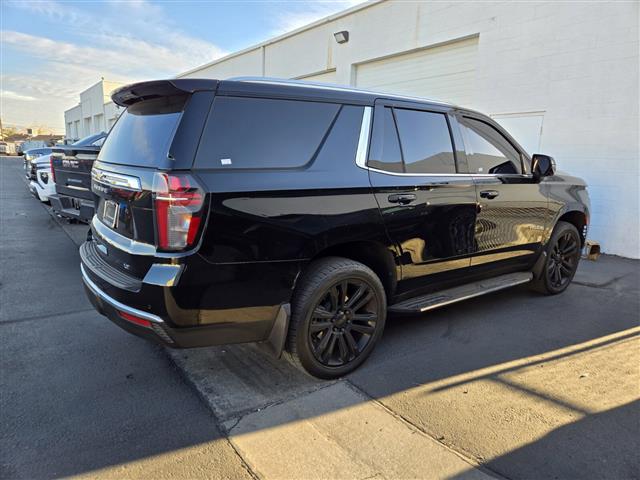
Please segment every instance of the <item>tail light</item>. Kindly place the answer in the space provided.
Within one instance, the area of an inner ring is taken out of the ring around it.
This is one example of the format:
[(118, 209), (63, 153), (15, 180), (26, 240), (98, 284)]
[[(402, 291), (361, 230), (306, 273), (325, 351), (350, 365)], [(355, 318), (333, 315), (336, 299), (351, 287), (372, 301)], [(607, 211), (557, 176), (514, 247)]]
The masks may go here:
[(53, 183), (55, 183), (56, 182), (55, 173), (53, 162), (53, 155), (50, 155), (50, 166), (52, 178)]
[(196, 242), (201, 225), (204, 201), (204, 193), (192, 176), (181, 174), (155, 173), (153, 182), (154, 208), (157, 244), (160, 249), (167, 250), (181, 250), (193, 246)]

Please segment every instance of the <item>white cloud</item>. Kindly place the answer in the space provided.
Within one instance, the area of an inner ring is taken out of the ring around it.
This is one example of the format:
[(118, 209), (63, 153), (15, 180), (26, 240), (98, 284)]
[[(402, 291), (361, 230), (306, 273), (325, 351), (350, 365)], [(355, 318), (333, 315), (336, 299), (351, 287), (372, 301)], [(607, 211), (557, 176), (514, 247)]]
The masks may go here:
[(23, 95), (9, 90), (0, 90), (0, 96), (3, 100), (12, 99), (10, 100), (25, 101), (32, 101), (37, 100), (35, 97), (27, 95)]
[[(180, 42), (172, 46), (153, 43), (123, 34), (113, 33), (109, 36), (102, 34), (97, 35), (100, 46), (83, 46), (73, 43), (54, 40), (41, 36), (37, 36), (14, 31), (4, 31), (2, 37), (4, 45), (34, 57), (49, 61), (52, 57), (61, 62), (116, 72), (130, 76), (160, 75), (171, 76), (194, 65), (194, 52), (185, 51), (184, 45), (180, 49)], [(211, 59), (221, 55), (222, 51), (212, 45), (200, 52), (203, 59)], [(177, 38), (178, 42), (185, 40)]]
[[(142, 0), (127, 2), (125, 15), (122, 2), (111, 2), (103, 5), (106, 10), (94, 15), (75, 7), (74, 3), (51, 0), (9, 1), (3, 5), (27, 10), (30, 14), (44, 16), (63, 25), (73, 25), (71, 39), (66, 41), (56, 40), (45, 34), (6, 30), (1, 32), (2, 50), (17, 52), (25, 58), (25, 65), (38, 64), (38, 74), (30, 75), (4, 69), (2, 77), (2, 88), (14, 93), (2, 98), (3, 120), (24, 124), (45, 116), (55, 126), (63, 125), (63, 110), (78, 102), (81, 91), (99, 81), (101, 77), (124, 83), (153, 78), (167, 78), (227, 54), (222, 49), (211, 43), (190, 35), (174, 25), (161, 6)], [(38, 101), (25, 105), (26, 96)], [(17, 114), (21, 119), (6, 118)]]

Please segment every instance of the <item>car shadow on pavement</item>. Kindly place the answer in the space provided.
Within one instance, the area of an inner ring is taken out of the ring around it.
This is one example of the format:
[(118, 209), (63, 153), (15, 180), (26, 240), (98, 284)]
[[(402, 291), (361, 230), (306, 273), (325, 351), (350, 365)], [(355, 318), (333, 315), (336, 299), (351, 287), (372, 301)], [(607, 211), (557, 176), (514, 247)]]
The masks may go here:
[[(342, 411), (352, 409), (359, 403), (375, 400), (447, 447), (458, 451), (499, 475), (516, 478), (525, 473), (538, 472), (540, 477), (553, 477), (558, 472), (580, 476), (582, 464), (572, 465), (570, 459), (539, 463), (539, 457), (526, 463), (519, 456), (497, 463), (487, 462), (534, 438), (545, 435), (556, 425), (562, 425), (628, 398), (633, 392), (619, 392), (611, 385), (611, 398), (594, 390), (624, 380), (605, 377), (617, 373), (608, 367), (619, 361), (628, 368), (638, 356), (636, 351), (627, 349), (627, 342), (637, 340), (637, 286), (630, 277), (627, 284), (604, 289), (575, 285), (562, 295), (547, 297), (531, 292), (525, 287), (516, 288), (441, 309), (420, 317), (389, 319), (385, 334), (370, 359), (358, 370), (339, 382), (354, 386), (362, 396), (331, 400), (327, 384), (302, 375), (285, 362), (272, 359), (253, 346), (216, 347), (172, 352), (175, 361), (219, 419), (231, 437), (286, 427), (286, 423), (340, 416)], [(584, 452), (584, 460), (598, 462), (598, 451)], [(633, 422), (632, 409), (621, 409), (619, 415)], [(605, 436), (615, 443), (616, 433), (611, 429)], [(616, 352), (624, 347), (628, 357), (620, 359)], [(285, 403), (290, 412), (284, 415), (278, 406)], [(301, 405), (306, 395), (313, 407)], [(591, 362), (604, 364), (594, 371)], [(613, 424), (602, 422), (604, 428), (615, 428)], [(595, 448), (598, 444), (588, 443), (585, 448)], [(558, 451), (571, 447), (559, 445)], [(310, 400), (320, 396), (324, 401)]]
[[(599, 413), (592, 413), (579, 420), (555, 429), (537, 440), (486, 462), (485, 466), (494, 471), (513, 471), (513, 465), (521, 466), (522, 470), (514, 478), (539, 480), (565, 478), (632, 479), (640, 477), (640, 470), (637, 459), (640, 446), (638, 435), (640, 428), (640, 401), (637, 400)], [(461, 479), (466, 477), (462, 474), (450, 478)]]

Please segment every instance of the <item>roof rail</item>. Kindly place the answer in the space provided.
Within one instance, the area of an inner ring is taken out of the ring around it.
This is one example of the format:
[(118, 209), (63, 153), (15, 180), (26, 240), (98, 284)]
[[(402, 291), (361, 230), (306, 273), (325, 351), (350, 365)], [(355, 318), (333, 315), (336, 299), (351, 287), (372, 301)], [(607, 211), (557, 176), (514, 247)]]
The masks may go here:
[(345, 92), (362, 93), (376, 95), (384, 97), (399, 99), (403, 99), (411, 101), (427, 102), (450, 106), (454, 106), (450, 102), (421, 97), (394, 94), (386, 92), (373, 91), (340, 85), (336, 84), (315, 82), (303, 80), (286, 79), (270, 77), (248, 76), (229, 77), (227, 80), (232, 81), (236, 81), (252, 83), (259, 83), (277, 85), (287, 85), (307, 88), (311, 88)]

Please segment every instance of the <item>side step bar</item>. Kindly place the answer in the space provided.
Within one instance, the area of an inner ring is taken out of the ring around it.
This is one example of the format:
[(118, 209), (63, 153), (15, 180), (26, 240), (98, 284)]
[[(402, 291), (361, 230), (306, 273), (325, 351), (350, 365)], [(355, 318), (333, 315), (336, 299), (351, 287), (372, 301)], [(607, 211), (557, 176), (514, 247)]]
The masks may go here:
[(532, 280), (533, 276), (532, 272), (520, 272), (504, 275), (467, 284), (414, 298), (389, 306), (388, 310), (390, 313), (407, 314), (418, 314), (447, 305), (479, 296), (528, 282)]

